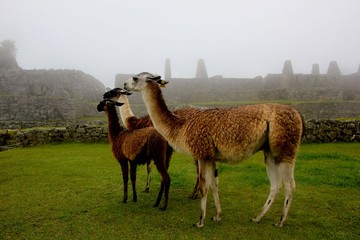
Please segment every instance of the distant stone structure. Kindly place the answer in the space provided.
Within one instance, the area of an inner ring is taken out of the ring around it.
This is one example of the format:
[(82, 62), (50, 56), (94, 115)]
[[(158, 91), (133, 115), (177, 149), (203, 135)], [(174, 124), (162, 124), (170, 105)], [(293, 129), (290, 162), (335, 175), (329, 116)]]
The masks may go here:
[(196, 74), (195, 78), (200, 79), (208, 79), (208, 76), (205, 64), (204, 59), (199, 59), (197, 63)]
[(165, 62), (165, 74), (164, 76), (165, 80), (170, 81), (171, 79), (171, 65), (170, 60), (168, 57)]
[[(208, 102), (217, 102), (216, 107), (220, 107), (222, 102), (255, 101), (265, 101), (270, 102), (275, 100), (296, 101), (301, 101), (306, 103), (299, 103), (296, 105), (304, 114), (307, 119), (312, 118), (318, 119), (323, 118), (333, 119), (338, 118), (355, 117), (360, 116), (360, 66), (358, 72), (348, 75), (342, 75), (340, 69), (335, 61), (330, 62), (328, 70), (326, 74), (321, 74), (319, 68), (319, 64), (312, 65), (312, 69), (310, 74), (298, 74), (293, 72), (292, 65), (290, 59), (284, 62), (282, 73), (278, 74), (269, 74), (264, 77), (260, 76), (253, 78), (224, 78), (220, 75), (209, 77), (208, 78), (204, 60), (199, 58), (196, 70), (196, 74), (194, 78), (172, 78), (170, 83), (166, 87), (163, 92), (168, 104), (173, 105), (177, 105), (205, 103), (209, 106)], [(136, 103), (133, 107), (136, 114), (140, 115), (147, 114), (143, 101), (139, 94), (133, 94), (130, 98), (131, 103)], [(124, 81), (135, 74), (116, 74), (115, 87), (123, 87)]]
[(283, 67), (282, 74), (281, 78), (280, 87), (285, 89), (289, 88), (289, 84), (294, 81), (294, 74), (291, 62), (290, 60), (286, 60)]
[(285, 75), (292, 75), (294, 74), (291, 62), (290, 60), (286, 60), (283, 67), (282, 74)]
[[(19, 67), (15, 57), (14, 53), (10, 52), (13, 50), (8, 49), (4, 44), (6, 45), (6, 41), (5, 41), (1, 42), (0, 41), (1, 46), (0, 47), (0, 70), (8, 70), (19, 69)], [(9, 41), (11, 45), (11, 41), (7, 40)], [(14, 45), (13, 47), (15, 47)]]
[(336, 61), (331, 61), (329, 64), (328, 70), (327, 73), (328, 76), (335, 77), (337, 79), (341, 79), (342, 75), (339, 67)]
[(320, 75), (320, 71), (319, 64), (313, 64), (312, 67), (311, 74), (314, 75)]

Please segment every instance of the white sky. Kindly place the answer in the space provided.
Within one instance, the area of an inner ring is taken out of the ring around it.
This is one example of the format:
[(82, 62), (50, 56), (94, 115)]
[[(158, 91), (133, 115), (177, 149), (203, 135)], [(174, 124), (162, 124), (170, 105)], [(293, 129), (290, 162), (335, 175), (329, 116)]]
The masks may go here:
[(357, 71), (360, 63), (360, 0), (177, 0), (0, 0), (0, 41), (7, 39), (14, 40), (18, 49), (17, 62), (23, 69), (77, 69), (92, 75), (109, 87), (113, 87), (116, 73), (135, 73), (147, 71), (163, 75), (166, 57), (171, 59), (173, 77), (195, 77), (197, 59), (204, 58), (209, 76), (221, 74), (225, 77), (253, 77), (270, 73), (281, 73), (284, 60), (291, 60), (294, 73), (309, 73), (314, 62), (320, 64), (321, 74), (326, 72), (330, 61), (336, 60), (343, 74), (349, 74)]

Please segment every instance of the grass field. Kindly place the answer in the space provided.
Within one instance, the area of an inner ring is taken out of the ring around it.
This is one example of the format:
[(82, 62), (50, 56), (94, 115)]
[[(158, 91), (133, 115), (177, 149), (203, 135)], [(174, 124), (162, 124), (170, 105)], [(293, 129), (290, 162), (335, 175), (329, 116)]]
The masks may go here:
[(221, 222), (213, 222), (209, 219), (215, 213), (212, 195), (208, 199), (208, 213), (205, 227), (199, 230), (191, 225), (197, 221), (200, 213), (200, 201), (188, 199), (196, 179), (195, 168), (190, 157), (177, 153), (173, 156), (170, 166), (171, 185), (168, 209), (164, 212), (152, 207), (156, 197), (159, 185), (159, 176), (154, 167), (150, 193), (142, 193), (145, 186), (146, 171), (145, 166), (138, 167), (138, 202), (121, 203), (122, 197), (122, 179), (119, 165), (112, 157), (109, 144), (76, 144), (64, 143), (17, 149), (0, 153), (0, 239), (233, 239), (360, 239), (360, 143), (347, 144), (343, 143), (302, 145), (298, 158), (295, 173), (297, 187), (292, 207), (284, 227), (280, 228), (271, 225), (279, 220), (283, 200), (283, 193), (279, 196), (273, 206), (260, 224), (249, 222), (261, 209), (268, 195), (269, 186), (261, 153), (257, 154), (247, 161), (237, 165), (219, 165), (220, 197), (223, 213)]

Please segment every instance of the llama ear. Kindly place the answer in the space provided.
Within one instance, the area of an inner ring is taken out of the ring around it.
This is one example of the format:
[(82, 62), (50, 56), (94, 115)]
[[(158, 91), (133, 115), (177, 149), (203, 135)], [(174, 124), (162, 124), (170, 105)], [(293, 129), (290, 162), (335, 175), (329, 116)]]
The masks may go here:
[(147, 76), (146, 78), (146, 82), (155, 81), (162, 79), (161, 78), (161, 76), (157, 76), (151, 75), (153, 76)]
[(113, 104), (117, 106), (121, 106), (125, 104), (123, 103), (117, 102), (113, 102)]
[(105, 102), (103, 101), (101, 101), (97, 106), (98, 113), (99, 112), (104, 111)]
[(133, 93), (126, 91), (128, 90), (126, 90), (119, 88), (119, 90), (120, 94), (125, 95), (130, 95)]
[(147, 77), (148, 79), (153, 80), (157, 80), (161, 79), (161, 76), (153, 76), (151, 77)]

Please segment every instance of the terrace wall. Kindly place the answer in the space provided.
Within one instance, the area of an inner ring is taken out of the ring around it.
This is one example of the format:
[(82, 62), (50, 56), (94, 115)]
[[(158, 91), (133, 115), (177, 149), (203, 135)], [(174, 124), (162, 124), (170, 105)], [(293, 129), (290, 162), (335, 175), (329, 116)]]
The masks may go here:
[[(0, 132), (0, 151), (16, 147), (34, 146), (39, 145), (57, 142), (108, 142), (108, 132), (106, 124), (102, 124), (92, 126), (85, 124), (80, 124), (66, 127), (47, 129), (15, 130), (6, 130)], [(310, 120), (306, 122), (306, 128), (303, 140), (304, 143), (318, 143), (341, 142), (360, 142), (360, 121), (356, 120), (349, 121), (329, 120)]]

